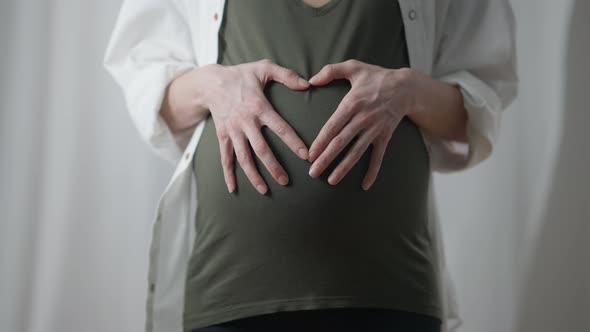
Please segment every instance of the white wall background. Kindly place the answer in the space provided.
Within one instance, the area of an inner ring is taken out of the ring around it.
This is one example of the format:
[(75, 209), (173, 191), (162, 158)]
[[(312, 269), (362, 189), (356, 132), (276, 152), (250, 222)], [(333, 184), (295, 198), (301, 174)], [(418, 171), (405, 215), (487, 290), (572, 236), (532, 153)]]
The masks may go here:
[[(142, 331), (143, 326), (147, 256), (153, 208), (173, 168), (154, 157), (140, 140), (125, 110), (122, 96), (100, 63), (119, 8), (120, 1), (28, 0), (2, 0), (0, 10), (0, 332)], [(590, 324), (590, 219), (590, 155), (589, 110), (585, 98), (590, 92), (590, 20), (590, 1), (513, 0), (519, 27), (519, 62), (521, 81), (520, 97), (506, 113), (498, 148), (491, 159), (473, 170), (457, 174), (435, 177), (449, 264), (454, 277), (465, 322), (462, 331), (503, 332), (587, 331)]]
[(519, 73), (521, 82), (519, 98), (505, 114), (498, 147), (491, 159), (473, 170), (450, 176), (437, 176), (437, 190), (450, 268), (458, 286), (459, 302), (466, 321), (462, 331), (520, 331), (525, 332), (590, 331), (590, 240), (590, 175), (590, 132), (586, 128), (590, 122), (590, 109), (586, 100), (590, 90), (590, 2), (583, 0), (574, 1), (512, 0), (518, 21)]

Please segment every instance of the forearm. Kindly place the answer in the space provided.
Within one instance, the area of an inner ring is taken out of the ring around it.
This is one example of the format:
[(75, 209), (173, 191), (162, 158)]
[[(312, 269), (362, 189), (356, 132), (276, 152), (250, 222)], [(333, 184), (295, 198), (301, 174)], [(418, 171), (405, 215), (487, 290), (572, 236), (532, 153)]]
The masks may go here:
[(467, 113), (464, 107), (462, 94), (457, 86), (436, 80), (427, 75), (415, 71), (414, 78), (418, 93), (415, 100), (416, 107), (406, 115), (418, 126), (425, 130), (429, 135), (443, 139), (463, 142), (467, 142), (466, 123), (467, 125)]
[(167, 87), (160, 112), (162, 117), (170, 129), (175, 135), (193, 128), (201, 121), (205, 119), (209, 112), (209, 108), (205, 105), (203, 96), (199, 94), (200, 88), (200, 84), (203, 84), (203, 67), (199, 67), (176, 78)]

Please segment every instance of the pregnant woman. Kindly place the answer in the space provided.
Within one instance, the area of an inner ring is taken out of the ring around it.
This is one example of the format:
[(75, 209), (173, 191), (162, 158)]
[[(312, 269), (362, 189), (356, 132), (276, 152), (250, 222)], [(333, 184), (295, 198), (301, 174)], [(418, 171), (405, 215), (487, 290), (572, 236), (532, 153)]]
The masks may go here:
[[(227, 0), (218, 2), (210, 27), (198, 22), (213, 5), (167, 0), (145, 0), (125, 5), (105, 61), (124, 89), (132, 113), (141, 93), (160, 93), (153, 101), (160, 127), (184, 152), (174, 178), (191, 171), (194, 176), (196, 193), (168, 188), (176, 196), (183, 195), (199, 203), (194, 214), (177, 213), (174, 218), (187, 218), (195, 238), (176, 247), (174, 241), (192, 233), (178, 228), (165, 240), (161, 211), (175, 208), (164, 195), (154, 230), (150, 276), (151, 293), (166, 286), (156, 278), (175, 280), (159, 302), (161, 314), (177, 306), (176, 315), (156, 317), (156, 295), (148, 296), (148, 331), (165, 331), (165, 320), (186, 332), (323, 331), (371, 331), (442, 332), (446, 315), (439, 246), (433, 226), (431, 170), (459, 170), (475, 165), (490, 154), (500, 113), (515, 96), (511, 11), (506, 1), (485, 2), (443, 1), (435, 6), (428, 1), (354, 0)], [(149, 69), (155, 63), (169, 63), (158, 91), (140, 89), (151, 86)], [(423, 58), (428, 69), (439, 62), (444, 80), (412, 67)], [(413, 27), (419, 15), (431, 15), (442, 10), (453, 23), (425, 17), (421, 28)], [(181, 260), (162, 259), (165, 247), (171, 253), (184, 246), (190, 247)], [(164, 266), (173, 267), (183, 262), (182, 276), (164, 276)], [(124, 27), (125, 22), (139, 24), (139, 18), (156, 23), (141, 30)], [(499, 39), (495, 49), (486, 49), (477, 38)], [(215, 60), (198, 49), (216, 46)], [(454, 143), (468, 146), (463, 155), (451, 148)], [(425, 44), (429, 37), (440, 49)], [(175, 295), (177, 304), (165, 306)], [(157, 141), (151, 145), (164, 154)], [(427, 31), (446, 28), (445, 33)], [(493, 25), (508, 22), (508, 28)]]

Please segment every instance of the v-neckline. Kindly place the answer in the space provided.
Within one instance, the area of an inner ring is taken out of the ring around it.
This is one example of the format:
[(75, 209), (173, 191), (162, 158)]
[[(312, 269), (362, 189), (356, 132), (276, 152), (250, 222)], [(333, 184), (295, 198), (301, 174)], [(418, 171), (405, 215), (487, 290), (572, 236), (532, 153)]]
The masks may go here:
[(308, 12), (313, 16), (318, 16), (326, 14), (328, 12), (343, 0), (331, 0), (328, 2), (319, 7), (314, 7), (306, 3), (302, 0), (291, 0), (291, 2), (292, 2), (299, 7)]

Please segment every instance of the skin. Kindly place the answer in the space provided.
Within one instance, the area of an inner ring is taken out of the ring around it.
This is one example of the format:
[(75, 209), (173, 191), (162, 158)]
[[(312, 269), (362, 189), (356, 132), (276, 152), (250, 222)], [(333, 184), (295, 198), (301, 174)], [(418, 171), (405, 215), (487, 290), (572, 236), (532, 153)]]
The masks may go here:
[(313, 177), (319, 176), (355, 136), (359, 138), (327, 179), (330, 184), (336, 185), (358, 161), (367, 149), (369, 145), (373, 145), (369, 167), (361, 185), (363, 189), (368, 190), (377, 177), (387, 145), (395, 129), (405, 115), (433, 136), (457, 141), (466, 142), (466, 125), (467, 115), (463, 105), (462, 95), (457, 87), (435, 80), (411, 68), (389, 69), (355, 60), (349, 60), (341, 63), (325, 65), (309, 82), (315, 86), (322, 86), (336, 79), (348, 79), (351, 84), (351, 89), (325, 124), (309, 149), (309, 160), (313, 162), (308, 173)]
[(331, 0), (303, 0), (305, 3), (312, 7), (317, 8), (322, 6), (328, 3)]
[[(265, 60), (232, 66), (211, 64), (199, 67), (173, 80), (167, 89), (160, 113), (174, 134), (188, 133), (210, 112), (213, 117), (219, 142), (224, 175), (229, 193), (235, 191), (234, 154), (251, 183), (261, 194), (265, 194), (268, 187), (256, 168), (248, 147), (248, 143), (272, 176), (281, 185), (288, 184), (288, 175), (276, 159), (260, 132), (261, 126), (267, 126), (299, 157), (313, 162), (310, 168), (310, 176), (315, 177), (319, 176), (354, 136), (360, 137), (327, 179), (330, 184), (335, 185), (343, 178), (371, 144), (373, 145), (370, 165), (361, 185), (364, 190), (368, 190), (374, 182), (378, 174), (386, 147), (395, 129), (403, 117), (407, 116), (432, 137), (467, 142), (466, 126), (467, 114), (464, 108), (462, 95), (458, 87), (434, 79), (411, 68), (389, 69), (352, 59), (339, 63), (327, 64), (308, 82), (291, 70)], [(272, 107), (263, 94), (264, 85), (271, 80), (277, 81), (294, 90), (305, 90), (311, 85), (319, 86), (327, 84), (334, 79), (348, 79), (351, 83), (351, 88), (308, 149), (292, 128)]]
[(288, 184), (288, 175), (275, 157), (261, 133), (260, 127), (267, 126), (296, 154), (305, 161), (308, 157), (308, 150), (306, 145), (293, 129), (273, 108), (263, 94), (263, 88), (269, 80), (277, 81), (294, 90), (308, 89), (309, 84), (294, 71), (280, 66), (267, 59), (259, 61), (231, 66), (212, 64), (199, 67), (173, 80), (167, 89), (161, 111), (161, 115), (173, 133), (182, 133), (192, 128), (210, 112), (214, 121), (220, 146), (221, 161), (229, 193), (235, 191), (236, 183), (234, 168), (234, 150), (237, 159), (251, 183), (261, 194), (265, 194), (268, 188), (264, 180), (258, 171), (250, 152), (248, 143), (273, 177), (280, 185)]

